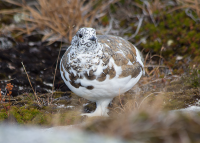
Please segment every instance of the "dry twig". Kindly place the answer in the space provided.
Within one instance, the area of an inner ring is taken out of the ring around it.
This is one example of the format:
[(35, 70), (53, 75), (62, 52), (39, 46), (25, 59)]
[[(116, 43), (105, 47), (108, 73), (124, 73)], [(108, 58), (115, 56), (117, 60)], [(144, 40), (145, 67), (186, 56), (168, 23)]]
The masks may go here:
[[(194, 21), (200, 20), (200, 1), (198, 0), (176, 0), (179, 6), (176, 7), (168, 11), (168, 13), (170, 13), (177, 10), (182, 9), (186, 9), (186, 11), (185, 11), (187, 15), (191, 17)], [(191, 10), (196, 13), (196, 14), (198, 17), (199, 18), (195, 18), (194, 14), (190, 11)]]
[(62, 45), (62, 42), (61, 44), (58, 56), (56, 64), (54, 76), (52, 89), (52, 93), (50, 97), (51, 98), (51, 102), (49, 102), (49, 96), (48, 99), (48, 104), (51, 104), (52, 103), (52, 99), (53, 95), (54, 85), (56, 74), (58, 64), (59, 56), (60, 58), (60, 53)]
[(41, 102), (40, 104), (39, 98), (36, 93), (34, 89), (33, 88), (33, 87), (28, 74), (24, 65), (22, 61), (21, 63), (22, 65), (26, 74), (30, 85), (34, 93), (34, 94), (39, 106), (42, 107)]

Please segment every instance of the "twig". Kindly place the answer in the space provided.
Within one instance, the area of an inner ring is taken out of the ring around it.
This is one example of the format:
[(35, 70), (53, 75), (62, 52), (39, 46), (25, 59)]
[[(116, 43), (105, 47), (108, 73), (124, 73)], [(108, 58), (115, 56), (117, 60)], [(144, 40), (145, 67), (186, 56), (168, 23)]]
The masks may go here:
[(143, 21), (144, 17), (144, 15), (140, 16), (137, 16), (139, 20), (139, 22), (136, 30), (134, 34), (127, 39), (129, 40), (135, 37), (138, 33)]
[(31, 98), (29, 99), (35, 100), (33, 98), (28, 95), (28, 93), (26, 93), (24, 94), (28, 96), (27, 97)]
[(106, 36), (110, 31), (112, 28), (113, 23), (114, 19), (115, 18), (111, 17), (110, 23), (108, 28), (106, 32), (105, 33)]
[(179, 4), (180, 6), (174, 8), (168, 11), (167, 13), (170, 13), (177, 10), (181, 9), (185, 9), (185, 12), (187, 16), (188, 16), (195, 21), (195, 22), (200, 21), (200, 18), (195, 18), (192, 12), (190, 11), (192, 10), (196, 11), (197, 16), (200, 17), (200, 8), (198, 0), (179, 0), (177, 1), (181, 3)]
[(139, 109), (139, 107), (137, 101), (135, 101), (136, 104), (138, 109)]
[(124, 111), (124, 107), (121, 101), (120, 94), (120, 88), (119, 91), (119, 100), (121, 105)]
[(190, 17), (190, 18), (196, 22), (199, 20), (200, 20), (200, 18), (195, 18), (191, 11), (191, 9), (187, 8), (185, 11), (186, 15)]
[(146, 65), (143, 67), (154, 67), (152, 68), (157, 67), (168, 67), (166, 66), (154, 65)]
[(119, 109), (123, 111), (125, 110), (119, 107), (115, 107), (113, 110), (118, 113), (116, 110), (117, 109)]
[(146, 33), (147, 36), (145, 36), (138, 41), (138, 42), (134, 44), (136, 47), (145, 41), (147, 41), (145, 40), (149, 37)]
[(0, 80), (1, 81), (7, 82), (8, 81), (14, 80), (15, 78), (7, 80)]
[(161, 92), (155, 92), (153, 93), (152, 93), (145, 97), (141, 102), (138, 108), (139, 109), (143, 102), (151, 95), (155, 93), (163, 93)]
[(78, 99), (80, 100), (78, 100), (81, 105), (81, 98)]
[[(57, 61), (54, 75), (53, 84), (52, 89), (51, 100), (50, 105), (52, 102), (53, 92), (54, 88), (55, 78), (58, 64), (59, 56), (60, 58), (60, 53), (62, 45), (62, 41), (61, 44), (59, 52), (57, 59)], [(49, 102), (49, 100), (47, 101)], [(50, 103), (48, 103), (48, 104), (49, 104)]]
[(158, 25), (156, 22), (153, 16), (152, 12), (150, 8), (150, 5), (148, 1), (143, 1), (143, 13), (146, 15), (148, 15), (145, 9), (145, 6), (147, 6), (147, 9), (149, 13), (149, 15), (152, 21), (157, 28), (157, 24)]
[(26, 74), (30, 85), (34, 93), (34, 94), (39, 106), (42, 107), (41, 102), (40, 104), (39, 98), (36, 94), (34, 90), (31, 82), (25, 67), (22, 61), (21, 63), (22, 65)]

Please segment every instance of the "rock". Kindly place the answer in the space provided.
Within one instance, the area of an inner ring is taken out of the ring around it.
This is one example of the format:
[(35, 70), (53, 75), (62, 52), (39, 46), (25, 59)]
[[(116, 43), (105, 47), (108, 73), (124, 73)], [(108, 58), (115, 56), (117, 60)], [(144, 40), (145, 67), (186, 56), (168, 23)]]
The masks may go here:
[(0, 37), (0, 49), (8, 49), (13, 47), (13, 44), (8, 38), (4, 37)]
[(178, 61), (183, 59), (183, 57), (181, 56), (177, 56), (176, 59)]

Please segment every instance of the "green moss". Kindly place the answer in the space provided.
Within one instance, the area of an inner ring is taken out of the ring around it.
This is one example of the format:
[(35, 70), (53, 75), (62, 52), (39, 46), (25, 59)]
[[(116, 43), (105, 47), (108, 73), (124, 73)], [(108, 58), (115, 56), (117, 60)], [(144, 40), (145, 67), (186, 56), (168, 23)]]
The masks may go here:
[(95, 9), (102, 5), (103, 0), (96, 0), (94, 5), (93, 8)]
[(194, 31), (189, 31), (187, 34), (188, 37), (191, 38), (195, 36), (196, 34), (196, 32)]
[[(199, 57), (200, 55), (199, 44), (200, 46), (200, 39), (199, 41), (200, 33), (196, 31), (200, 31), (199, 24), (186, 15), (184, 11), (176, 11), (178, 12), (168, 13), (163, 13), (163, 15), (159, 15), (159, 22), (157, 26), (155, 26), (152, 22), (146, 21), (144, 21), (143, 25), (140, 30), (138, 34), (135, 38), (135, 43), (139, 42), (144, 36), (145, 35), (141, 33), (146, 33), (144, 34), (149, 36), (146, 40), (146, 43), (143, 43), (138, 46), (140, 49), (144, 49), (146, 55), (149, 50), (153, 56), (155, 54), (160, 55), (161, 49), (162, 47), (166, 48), (162, 51), (162, 58), (163, 56), (165, 60), (164, 62), (168, 67), (172, 68), (173, 74), (178, 74), (183, 73), (183, 67), (185, 66), (185, 62), (187, 62), (188, 61), (177, 63), (179, 62), (175, 59), (177, 55), (181, 56), (185, 58), (190, 57), (196, 60), (196, 61), (200, 61)], [(173, 43), (169, 45), (168, 43), (169, 39), (173, 41)], [(131, 30), (130, 33), (132, 33)]]
[(4, 111), (5, 112), (1, 111), (0, 114), (0, 121), (1, 121), (5, 120), (8, 116), (6, 112)]
[(69, 111), (63, 114), (59, 114), (59, 124), (65, 125), (69, 125), (74, 124), (77, 120), (81, 119), (81, 116), (79, 114), (81, 113), (73, 111)]
[(107, 22), (108, 24), (109, 20), (109, 19), (107, 15), (106, 15), (102, 17), (102, 22)]
[(72, 101), (64, 100), (61, 100), (57, 101), (53, 102), (53, 103), (65, 105), (66, 106), (70, 104), (71, 102)]
[[(200, 41), (199, 42), (200, 33), (196, 31), (200, 31), (199, 24), (186, 15), (184, 11), (177, 11), (179, 12), (167, 13), (169, 14), (163, 13), (164, 14), (159, 16), (159, 22), (158, 26), (156, 26), (152, 23), (148, 21), (145, 21), (143, 25), (140, 30), (140, 31), (135, 39), (137, 43), (142, 37), (144, 36), (139, 34), (145, 32), (150, 36), (147, 38), (147, 42), (140, 45), (140, 49), (146, 48), (145, 52), (146, 51), (152, 51), (156, 54), (159, 54), (162, 46), (166, 47), (164, 52), (163, 50), (163, 56), (167, 61), (171, 60), (172, 56), (176, 55), (180, 55), (184, 56), (186, 55), (194, 57), (198, 55), (199, 55), (197, 51), (199, 49)], [(173, 40), (173, 44), (172, 44), (168, 46), (167, 43), (169, 39)], [(159, 43), (158, 41), (157, 39), (159, 39)]]
[(50, 105), (48, 106), (44, 106), (43, 109), (44, 110), (50, 113), (54, 113), (58, 111), (57, 110), (55, 106), (54, 105)]
[(60, 97), (64, 94), (65, 94), (65, 92), (57, 91), (53, 93), (53, 97), (55, 98), (59, 98)]
[(13, 19), (13, 16), (11, 15), (3, 15), (5, 16), (1, 17), (0, 21), (1, 25), (2, 23), (5, 24), (11, 24)]
[(24, 99), (29, 100), (33, 101), (31, 100), (36, 98), (35, 97), (33, 93), (28, 93), (28, 95), (25, 94), (24, 97)]
[(125, 4), (125, 0), (120, 0), (120, 3)]
[(140, 121), (141, 122), (146, 121), (149, 117), (149, 115), (145, 112), (140, 112), (138, 115), (138, 119), (137, 117), (136, 121)]
[(188, 72), (189, 76), (186, 76), (182, 78), (185, 80), (185, 84), (186, 84), (193, 87), (194, 88), (200, 87), (200, 69), (196, 68), (192, 68), (194, 69), (190, 68), (189, 73)]
[(116, 8), (114, 4), (111, 4), (110, 7), (111, 12), (114, 13), (116, 12)]
[(129, 37), (133, 34), (131, 33), (126, 33), (123, 35), (129, 36)]
[(126, 20), (122, 20), (121, 19), (120, 24), (121, 27), (126, 26), (124, 25), (128, 22)]
[(49, 114), (37, 114), (34, 118), (31, 123), (33, 124), (44, 125), (51, 125), (52, 121), (52, 116)]
[(6, 74), (2, 73), (0, 73), (0, 79), (5, 79), (6, 78)]
[(24, 106), (19, 108), (18, 108), (14, 106), (13, 106), (10, 111), (19, 123), (27, 123), (27, 122), (32, 120), (36, 115), (40, 113), (40, 111), (36, 109), (32, 108), (29, 109)]
[(21, 114), (23, 118), (24, 121), (27, 121), (33, 119), (33, 117), (37, 115), (39, 112), (38, 110), (33, 108), (29, 109), (29, 110), (24, 108), (24, 109), (21, 110)]
[[(200, 56), (196, 56), (193, 61), (196, 63), (200, 63)], [(199, 55), (200, 53), (199, 54), (200, 50), (197, 50), (197, 53), (195, 53)]]

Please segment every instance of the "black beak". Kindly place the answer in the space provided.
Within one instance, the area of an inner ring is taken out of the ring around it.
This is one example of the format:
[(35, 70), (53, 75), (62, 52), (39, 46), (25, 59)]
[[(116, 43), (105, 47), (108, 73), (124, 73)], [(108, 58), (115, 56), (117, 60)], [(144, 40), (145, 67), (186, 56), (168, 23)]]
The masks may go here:
[(89, 37), (89, 40), (94, 41), (96, 41), (96, 39), (93, 35), (90, 39)]

